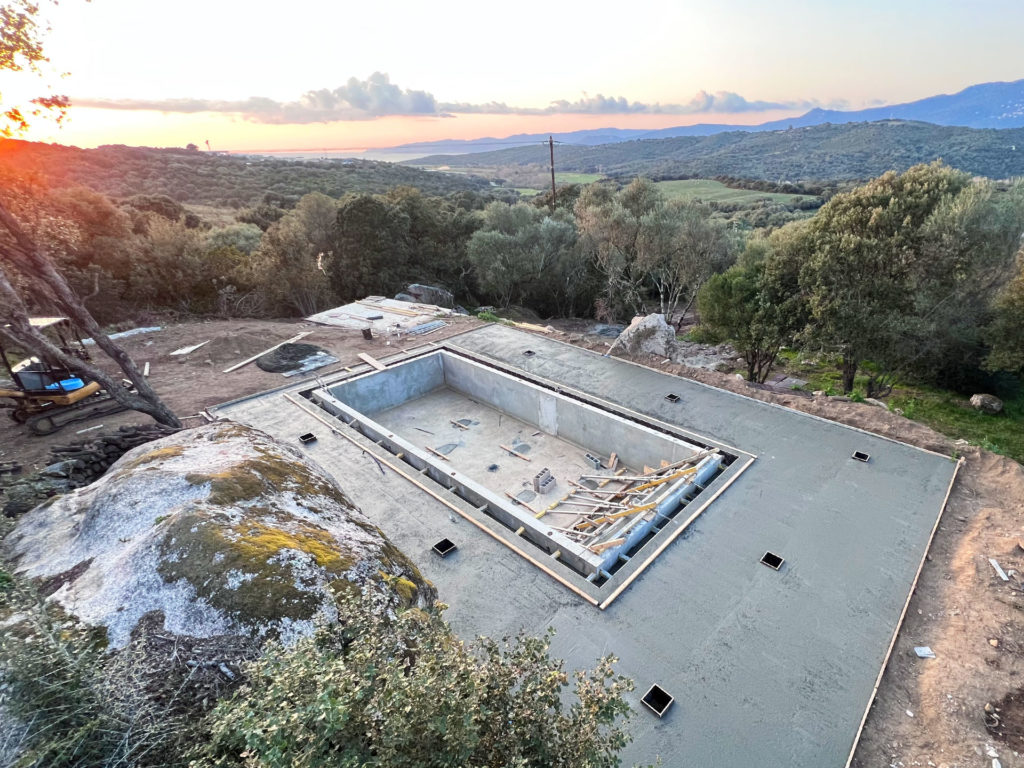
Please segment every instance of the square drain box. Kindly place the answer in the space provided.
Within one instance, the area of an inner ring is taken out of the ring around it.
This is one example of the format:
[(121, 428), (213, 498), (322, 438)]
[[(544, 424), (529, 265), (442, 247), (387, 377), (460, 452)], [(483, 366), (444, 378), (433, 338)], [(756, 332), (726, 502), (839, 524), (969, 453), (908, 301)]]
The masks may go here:
[(855, 451), (852, 455), (852, 459), (862, 462), (868, 462), (870, 459), (870, 455), (864, 452), (859, 451)]
[(308, 444), (316, 442), (317, 439), (315, 434), (310, 432), (303, 434), (298, 437), (299, 441), (303, 444)]
[(445, 558), (457, 549), (457, 545), (448, 539), (444, 538), (433, 545), (432, 550), (442, 558)]
[(663, 717), (674, 701), (674, 697), (669, 694), (655, 683), (643, 696), (641, 702), (659, 717)]
[(772, 552), (768, 551), (762, 557), (760, 562), (769, 567), (775, 570), (779, 570), (784, 562), (784, 558)]

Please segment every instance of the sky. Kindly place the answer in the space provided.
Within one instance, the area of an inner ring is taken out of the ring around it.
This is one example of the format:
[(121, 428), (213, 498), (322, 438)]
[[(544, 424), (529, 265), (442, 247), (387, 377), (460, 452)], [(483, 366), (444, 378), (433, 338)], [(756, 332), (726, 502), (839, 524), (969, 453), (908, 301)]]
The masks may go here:
[(523, 0), (511, 5), (478, 2), (255, 0), (244, 3), (189, 0), (64, 0), (42, 7), (52, 27), (45, 46), (51, 61), (43, 80), (25, 73), (4, 73), (0, 86), (5, 106), (49, 89), (69, 95), (74, 105), (64, 126), (37, 121), (26, 138), (87, 147), (108, 144), (183, 146), (190, 142), (217, 150), (332, 149), (392, 146), (404, 142), (611, 127), (656, 128), (704, 122), (757, 123), (805, 112), (813, 106), (852, 109), (955, 92), (975, 83), (1024, 78), (1018, 36), (1024, 25), (1024, 3), (1014, 0), (790, 0), (784, 4), (754, 0), (635, 0), (631, 2)]

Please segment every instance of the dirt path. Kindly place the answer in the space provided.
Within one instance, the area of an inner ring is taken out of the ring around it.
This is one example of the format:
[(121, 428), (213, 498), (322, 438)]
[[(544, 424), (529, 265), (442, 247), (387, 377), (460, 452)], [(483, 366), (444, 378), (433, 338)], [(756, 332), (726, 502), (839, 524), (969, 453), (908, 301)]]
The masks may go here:
[[(927, 766), (991, 766), (994, 754), (1004, 768), (1024, 765), (1014, 750), (1024, 751), (1024, 693), (1024, 590), (1024, 528), (1024, 468), (1009, 459), (962, 445), (922, 425), (875, 406), (754, 389), (733, 376), (647, 359), (636, 362), (951, 455), (955, 450), (966, 458), (938, 530), (852, 765), (856, 768)], [(250, 365), (228, 375), (221, 370), (305, 329), (314, 331), (304, 341), (326, 348), (341, 360), (322, 373), (358, 362), (359, 351), (382, 357), (396, 349), (381, 340), (365, 341), (359, 332), (284, 321), (213, 321), (173, 325), (160, 332), (127, 338), (123, 344), (138, 362), (150, 361), (153, 384), (176, 412), (189, 418), (208, 406), (284, 384), (288, 379)], [(17, 459), (29, 466), (45, 459), (50, 446), (76, 440), (75, 431), (94, 424), (78, 424), (48, 438), (32, 438), (22, 426), (6, 421), (0, 425), (0, 459)], [(554, 337), (604, 352), (608, 339), (583, 336), (574, 328)], [(475, 319), (460, 318), (427, 338), (436, 341), (480, 324)], [(147, 422), (146, 417), (126, 412), (100, 420), (106, 430), (121, 424)], [(986, 703), (998, 709), (1000, 736), (986, 730)], [(211, 343), (184, 358), (170, 357), (169, 351), (210, 339)], [(918, 659), (912, 649), (922, 644), (933, 648), (936, 659)], [(991, 556), (1010, 574), (1004, 583), (988, 561)], [(418, 339), (400, 345), (416, 346)]]

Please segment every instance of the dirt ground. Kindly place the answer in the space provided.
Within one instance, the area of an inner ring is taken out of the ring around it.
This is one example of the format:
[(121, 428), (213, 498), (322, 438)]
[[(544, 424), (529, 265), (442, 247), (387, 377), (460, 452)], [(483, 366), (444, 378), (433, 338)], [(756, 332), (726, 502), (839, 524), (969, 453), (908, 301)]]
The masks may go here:
[[(875, 406), (801, 394), (756, 389), (730, 375), (647, 359), (635, 362), (772, 402), (964, 459), (867, 721), (852, 766), (859, 768), (926, 766), (957, 768), (968, 766), (1024, 766), (1024, 670), (1024, 469), (1014, 461), (954, 441), (922, 425)], [(124, 346), (140, 364), (149, 360), (154, 387), (189, 426), (200, 423), (199, 411), (209, 406), (288, 383), (281, 374), (263, 372), (253, 364), (226, 375), (221, 370), (301, 331), (314, 331), (302, 341), (326, 348), (340, 360), (317, 373), (328, 373), (358, 362), (359, 351), (380, 357), (430, 341), (437, 341), (480, 324), (473, 318), (458, 318), (439, 332), (389, 345), (382, 339), (367, 341), (358, 332), (287, 321), (209, 321), (170, 326), (159, 332), (123, 339)], [(87, 436), (74, 433), (95, 423), (79, 423), (47, 438), (31, 437), (23, 426), (6, 421), (0, 425), (0, 460), (21, 460), (27, 471), (45, 461), (49, 447)], [(604, 352), (610, 340), (582, 335), (583, 326), (567, 321), (553, 337)], [(99, 419), (104, 431), (122, 424), (147, 422), (146, 416), (124, 413)], [(186, 357), (170, 357), (169, 351), (210, 339), (210, 343)], [(930, 646), (937, 658), (921, 659), (914, 654), (914, 646)], [(1004, 582), (988, 560), (994, 558), (1009, 577)]]
[[(363, 362), (357, 357), (360, 352), (383, 358), (398, 351), (463, 332), (480, 324), (474, 317), (450, 317), (448, 326), (424, 336), (407, 336), (399, 341), (380, 338), (365, 341), (360, 331), (319, 325), (303, 321), (219, 320), (192, 322), (165, 326), (161, 331), (126, 337), (119, 341), (140, 367), (150, 362), (150, 380), (155, 389), (188, 427), (202, 423), (199, 412), (211, 406), (296, 381), (281, 374), (265, 372), (252, 363), (230, 373), (223, 373), (224, 369), (303, 332), (313, 332), (300, 341), (322, 347), (340, 360), (307, 375), (328, 374)], [(0, 461), (16, 460), (23, 464), (25, 474), (45, 464), (51, 446), (62, 445), (128, 424), (152, 423), (148, 417), (134, 412), (124, 412), (70, 425), (53, 435), (42, 437), (32, 435), (27, 428), (6, 418), (0, 419)], [(209, 340), (207, 344), (188, 355), (170, 356), (172, 351)], [(94, 362), (111, 371), (117, 370), (97, 354)], [(102, 428), (80, 434), (75, 433), (101, 424)]]

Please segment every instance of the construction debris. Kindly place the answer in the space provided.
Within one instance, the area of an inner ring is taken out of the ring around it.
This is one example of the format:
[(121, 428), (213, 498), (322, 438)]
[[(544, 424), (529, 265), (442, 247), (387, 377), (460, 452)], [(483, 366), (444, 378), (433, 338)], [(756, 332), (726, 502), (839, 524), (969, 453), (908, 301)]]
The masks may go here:
[(1008, 576), (999, 564), (994, 558), (989, 558), (989, 562), (999, 577), (1003, 581), (1010, 581)]
[[(432, 304), (412, 303), (376, 296), (371, 296), (359, 301), (344, 305), (309, 316), (307, 320), (319, 324), (358, 330), (371, 329), (381, 334), (390, 332), (411, 333), (441, 316), (447, 317), (454, 314), (453, 310)], [(429, 332), (430, 329), (415, 331), (421, 333)]]
[(174, 356), (187, 355), (212, 341), (209, 339), (198, 344), (184, 347), (177, 349), (169, 353), (169, 355)]
[(377, 359), (366, 353), (359, 353), (358, 357), (372, 367), (379, 371), (385, 370), (386, 366)]
[(281, 342), (250, 357), (223, 370), (222, 373), (229, 373), (253, 362), (264, 355), (275, 350), (283, 345), (296, 342), (305, 337), (312, 334), (312, 330), (298, 334), (290, 339)]

